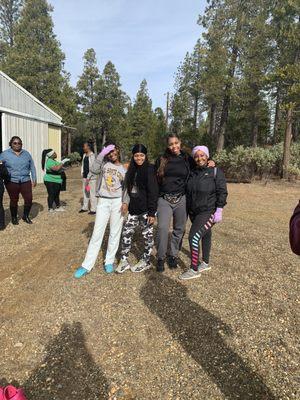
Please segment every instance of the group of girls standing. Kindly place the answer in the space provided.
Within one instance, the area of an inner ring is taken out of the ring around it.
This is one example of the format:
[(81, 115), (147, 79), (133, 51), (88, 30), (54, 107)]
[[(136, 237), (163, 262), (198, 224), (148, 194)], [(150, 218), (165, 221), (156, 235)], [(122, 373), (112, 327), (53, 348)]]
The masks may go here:
[[(76, 271), (74, 276), (79, 279), (90, 272), (96, 262), (102, 243), (107, 224), (110, 222), (110, 228), (107, 251), (104, 264), (104, 268), (107, 273), (122, 273), (126, 271), (141, 272), (150, 268), (150, 258), (154, 244), (154, 224), (156, 217), (158, 226), (157, 245), (157, 259), (156, 268), (159, 273), (164, 271), (166, 261), (170, 268), (178, 268), (178, 257), (186, 227), (187, 218), (189, 214), (192, 224), (189, 236), (191, 255), (190, 269), (180, 275), (180, 279), (192, 279), (200, 276), (201, 271), (209, 269), (209, 258), (211, 246), (211, 228), (216, 223), (221, 222), (223, 208), (226, 204), (227, 192), (225, 177), (222, 171), (215, 167), (214, 161), (209, 161), (209, 150), (204, 146), (194, 147), (191, 157), (181, 149), (181, 142), (177, 135), (172, 134), (167, 137), (167, 149), (154, 165), (150, 164), (147, 155), (147, 148), (141, 144), (135, 145), (132, 150), (132, 157), (128, 170), (121, 164), (119, 147), (111, 144), (103, 148), (90, 169), (90, 174), (99, 175), (96, 193), (99, 198), (97, 206), (94, 230), (83, 263)], [(144, 245), (144, 252), (136, 265), (130, 265), (128, 258), (131, 248), (133, 236), (137, 226), (141, 228)], [(121, 239), (121, 258), (116, 268), (114, 266), (115, 258), (119, 245)], [(199, 246), (202, 241), (202, 257), (199, 261)], [(169, 240), (169, 228), (172, 220), (173, 229)], [(128, 212), (127, 218), (124, 224), (124, 219)]]

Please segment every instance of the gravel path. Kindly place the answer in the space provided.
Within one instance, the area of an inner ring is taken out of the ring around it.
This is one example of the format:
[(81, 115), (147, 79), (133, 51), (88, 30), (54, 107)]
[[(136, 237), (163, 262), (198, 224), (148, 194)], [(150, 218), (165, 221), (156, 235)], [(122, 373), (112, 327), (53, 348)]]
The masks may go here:
[[(102, 252), (99, 256), (99, 266), (84, 279), (77, 281), (72, 278), (73, 272), (82, 260), (93, 228), (93, 216), (78, 214), (81, 188), (78, 168), (69, 170), (68, 192), (61, 195), (67, 204), (67, 212), (50, 216), (46, 210), (46, 198), (44, 186), (40, 185), (34, 191), (34, 226), (28, 226), (23, 223), (16, 227), (9, 224), (6, 230), (0, 233), (0, 385), (11, 381), (24, 387), (29, 400), (66, 400), (135, 399), (139, 400), (242, 399), (300, 399), (299, 357), (299, 258), (290, 253), (288, 242), (288, 219), (299, 198), (300, 186), (275, 184), (229, 185), (229, 204), (225, 212), (225, 222), (214, 228), (212, 269), (197, 280), (181, 283), (176, 279), (180, 271), (166, 271), (162, 276), (151, 270), (143, 274), (105, 275), (102, 269)], [(188, 243), (185, 239), (181, 256), (181, 270), (188, 266)], [(132, 261), (138, 257), (141, 247), (138, 242), (133, 249)]]

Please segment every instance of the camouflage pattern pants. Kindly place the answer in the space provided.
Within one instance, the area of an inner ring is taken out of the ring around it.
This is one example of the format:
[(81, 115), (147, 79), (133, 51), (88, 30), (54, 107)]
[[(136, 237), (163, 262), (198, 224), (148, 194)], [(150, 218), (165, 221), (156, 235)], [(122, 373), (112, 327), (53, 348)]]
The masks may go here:
[(121, 243), (121, 258), (123, 261), (127, 260), (131, 247), (132, 243), (132, 239), (135, 231), (137, 227), (141, 227), (144, 244), (144, 250), (143, 259), (148, 263), (150, 262), (150, 258), (152, 250), (154, 245), (153, 230), (153, 224), (151, 225), (148, 224), (148, 214), (136, 215), (131, 215), (129, 214), (127, 219), (124, 225), (122, 234)]

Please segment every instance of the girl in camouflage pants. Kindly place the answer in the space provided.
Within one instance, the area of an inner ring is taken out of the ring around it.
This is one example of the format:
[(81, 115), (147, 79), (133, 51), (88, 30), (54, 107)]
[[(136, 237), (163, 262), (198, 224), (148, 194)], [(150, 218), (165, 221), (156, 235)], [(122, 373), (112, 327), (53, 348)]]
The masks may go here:
[[(157, 209), (158, 193), (158, 186), (153, 165), (149, 164), (147, 157), (147, 148), (140, 144), (134, 146), (132, 150), (132, 158), (125, 179), (122, 210), (124, 214), (129, 211), (128, 219), (124, 224), (121, 241), (121, 260), (115, 272), (122, 273), (129, 269), (133, 272), (142, 272), (150, 267), (150, 256), (154, 245), (153, 230), (153, 226)], [(144, 252), (142, 257), (136, 265), (132, 266), (128, 263), (128, 258), (132, 243), (133, 236), (135, 231), (139, 226), (142, 231), (142, 235), (144, 243)]]

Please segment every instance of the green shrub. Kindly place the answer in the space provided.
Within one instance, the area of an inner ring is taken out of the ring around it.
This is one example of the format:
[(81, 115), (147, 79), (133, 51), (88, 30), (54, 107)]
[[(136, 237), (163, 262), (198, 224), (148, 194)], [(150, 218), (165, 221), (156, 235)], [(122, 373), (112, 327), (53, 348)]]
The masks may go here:
[[(224, 150), (214, 156), (214, 159), (219, 166), (223, 169), (228, 178), (239, 181), (248, 181), (254, 178), (262, 179), (264, 177), (272, 175), (273, 176), (280, 176), (282, 171), (283, 148), (283, 144), (282, 143), (266, 148), (259, 147), (255, 148), (239, 146), (230, 151)], [(298, 171), (300, 171), (300, 144), (296, 143), (291, 146), (291, 166), (289, 170), (291, 175), (298, 176)]]
[(66, 157), (70, 159), (70, 163), (71, 165), (80, 163), (81, 159), (81, 157), (79, 153), (78, 152), (75, 152), (71, 153)]
[(289, 177), (289, 179), (293, 180), (294, 179), (298, 179), (300, 176), (300, 169), (296, 166), (294, 165), (290, 165), (287, 170)]

